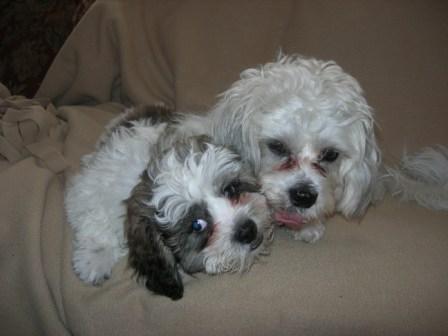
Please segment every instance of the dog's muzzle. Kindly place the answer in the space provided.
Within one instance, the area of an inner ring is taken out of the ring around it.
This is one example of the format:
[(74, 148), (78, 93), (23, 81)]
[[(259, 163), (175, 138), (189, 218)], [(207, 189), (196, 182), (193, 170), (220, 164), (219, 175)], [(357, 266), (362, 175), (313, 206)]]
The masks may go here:
[(298, 208), (302, 208), (306, 209), (312, 207), (315, 203), (317, 199), (318, 195), (317, 191), (313, 187), (308, 184), (301, 184), (295, 187), (294, 187), (289, 190), (289, 195), (291, 203)]
[(239, 224), (236, 229), (234, 235), (234, 239), (238, 242), (242, 244), (250, 244), (250, 247), (252, 250), (257, 248), (263, 240), (263, 235), (258, 235), (258, 230), (255, 222), (251, 219), (247, 219)]

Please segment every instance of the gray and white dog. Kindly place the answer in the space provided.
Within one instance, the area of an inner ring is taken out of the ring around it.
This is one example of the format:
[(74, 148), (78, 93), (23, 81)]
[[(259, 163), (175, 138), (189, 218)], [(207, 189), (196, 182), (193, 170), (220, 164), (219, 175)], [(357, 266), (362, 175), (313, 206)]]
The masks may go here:
[(186, 118), (179, 115), (171, 121), (164, 121), (164, 116), (173, 115), (162, 106), (133, 109), (112, 121), (104, 135), (100, 138), (95, 152), (85, 157), (80, 173), (69, 180), (65, 200), (67, 218), (73, 229), (74, 235), (73, 268), (80, 279), (91, 284), (100, 284), (110, 276), (113, 267), (119, 258), (128, 254), (129, 264), (148, 289), (177, 300), (183, 296), (182, 272), (189, 274), (197, 272), (216, 273), (247, 270), (260, 254), (265, 253), (272, 236), (272, 227), (266, 200), (259, 192), (259, 188), (251, 167), (244, 164), (238, 154), (226, 147), (215, 145), (207, 135), (200, 135), (201, 121), (192, 117)]
[(388, 192), (407, 200), (415, 200), (421, 205), (435, 209), (448, 209), (448, 151), (446, 147), (428, 148), (413, 156), (405, 156), (400, 167), (395, 168), (383, 166), (374, 131), (374, 113), (364, 97), (363, 92), (358, 82), (335, 63), (297, 56), (280, 55), (277, 61), (243, 71), (240, 78), (223, 94), (209, 117), (213, 136), (217, 142), (233, 146), (253, 167), (262, 187), (262, 191), (273, 208), (275, 221), (292, 229), (296, 238), (308, 242), (315, 242), (324, 235), (326, 218), (338, 213), (350, 217), (362, 215), (370, 204), (380, 199)]

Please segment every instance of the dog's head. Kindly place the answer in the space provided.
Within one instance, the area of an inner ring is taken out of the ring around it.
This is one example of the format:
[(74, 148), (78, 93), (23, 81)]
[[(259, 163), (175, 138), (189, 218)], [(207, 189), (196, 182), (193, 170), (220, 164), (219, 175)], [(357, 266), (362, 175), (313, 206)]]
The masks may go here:
[(127, 203), (127, 214), (126, 229), (130, 264), (135, 270), (138, 277), (143, 279), (148, 289), (176, 300), (183, 296), (183, 285), (179, 270), (189, 273), (201, 272), (212, 273), (247, 270), (259, 254), (265, 252), (272, 230), (265, 198), (258, 191), (258, 186), (251, 169), (244, 165), (237, 154), (227, 148), (210, 144), (205, 137), (192, 137), (177, 143), (173, 148), (157, 153), (159, 160), (152, 160), (148, 168), (142, 175), (140, 183), (135, 187)]
[(306, 222), (321, 219), (336, 212), (351, 216), (363, 213), (372, 198), (372, 184), (376, 176), (380, 160), (375, 137), (372, 111), (363, 96), (362, 89), (356, 80), (345, 72), (335, 63), (297, 57), (280, 56), (277, 62), (265, 64), (262, 68), (245, 70), (240, 78), (221, 98), (213, 112), (214, 134), (219, 143), (229, 143), (236, 147), (254, 167), (260, 179), (264, 193), (276, 211), (276, 218), (281, 223), (299, 226)]

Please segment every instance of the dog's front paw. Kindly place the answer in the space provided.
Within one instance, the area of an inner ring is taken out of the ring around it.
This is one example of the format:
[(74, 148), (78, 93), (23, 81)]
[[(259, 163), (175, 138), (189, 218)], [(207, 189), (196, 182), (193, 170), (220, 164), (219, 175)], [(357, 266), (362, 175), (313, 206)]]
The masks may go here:
[(110, 278), (111, 272), (116, 260), (111, 250), (103, 247), (94, 250), (84, 249), (78, 249), (74, 251), (73, 260), (73, 267), (74, 271), (81, 280), (87, 283), (95, 286), (99, 286), (105, 281)]
[(294, 239), (303, 241), (309, 243), (314, 243), (321, 239), (325, 232), (325, 227), (323, 224), (319, 223), (320, 224), (315, 224), (307, 226), (306, 226), (298, 232), (294, 232)]

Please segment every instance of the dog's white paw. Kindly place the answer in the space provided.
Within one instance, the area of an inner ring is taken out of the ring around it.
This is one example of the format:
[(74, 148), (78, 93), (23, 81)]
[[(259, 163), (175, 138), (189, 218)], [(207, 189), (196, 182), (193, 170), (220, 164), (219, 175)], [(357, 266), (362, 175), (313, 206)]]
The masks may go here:
[(309, 243), (314, 243), (321, 239), (325, 232), (325, 227), (323, 224), (319, 223), (319, 224), (310, 225), (305, 227), (299, 231), (298, 232), (294, 232), (294, 239), (303, 241)]
[(75, 249), (73, 256), (73, 267), (74, 271), (81, 280), (95, 286), (101, 285), (104, 281), (110, 278), (111, 272), (113, 267), (116, 262), (116, 259), (111, 249), (103, 247), (94, 250), (88, 249)]

